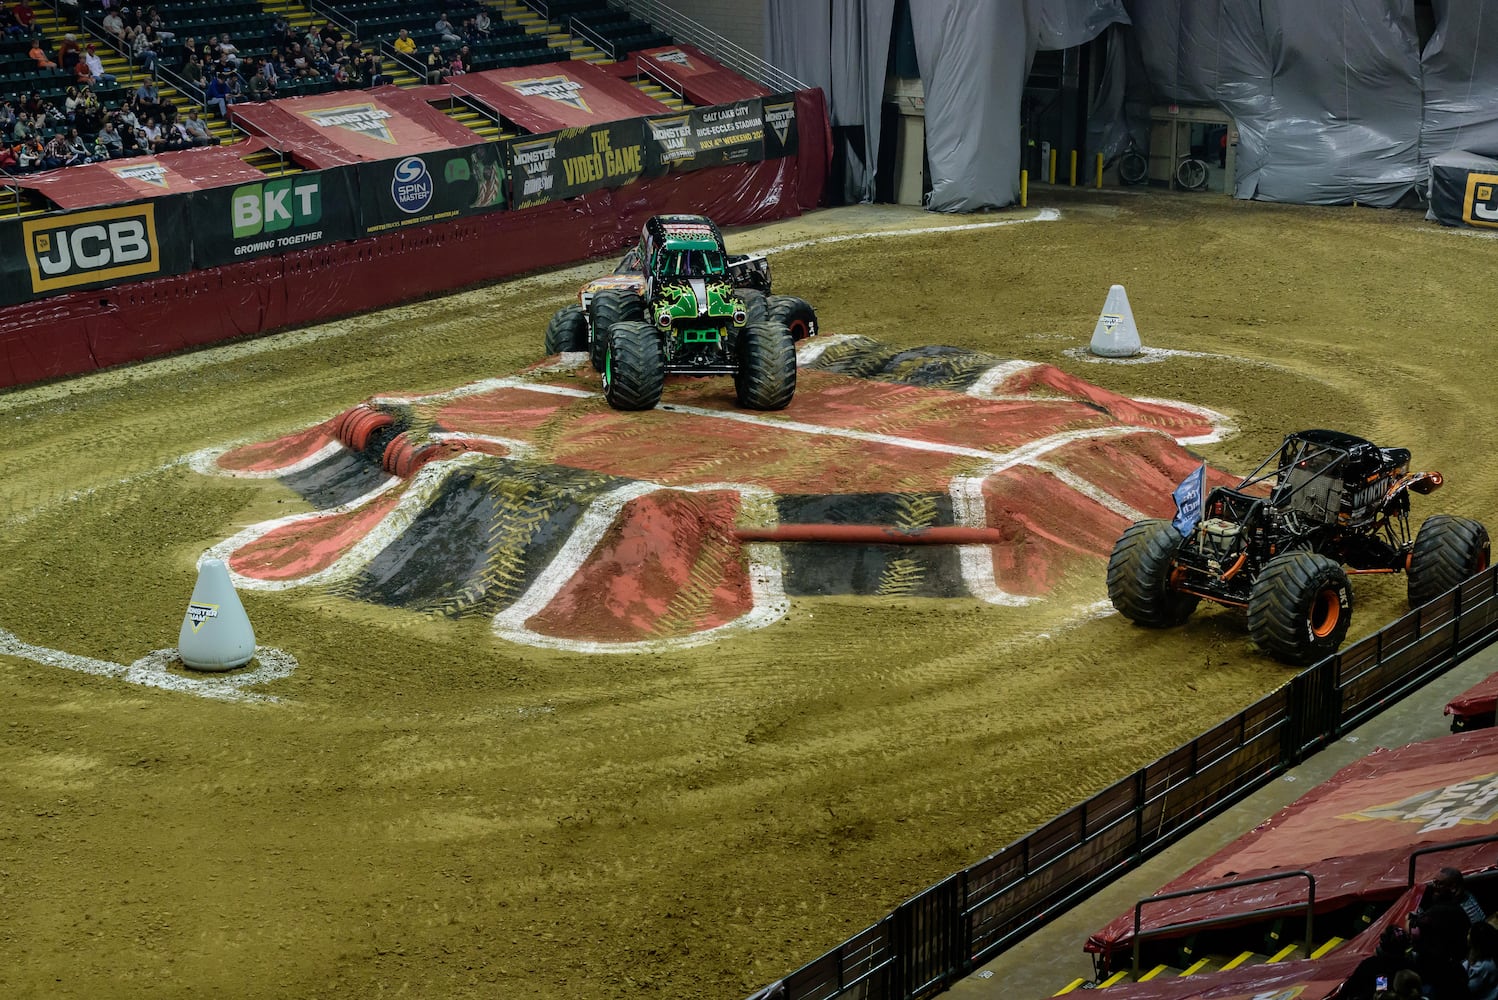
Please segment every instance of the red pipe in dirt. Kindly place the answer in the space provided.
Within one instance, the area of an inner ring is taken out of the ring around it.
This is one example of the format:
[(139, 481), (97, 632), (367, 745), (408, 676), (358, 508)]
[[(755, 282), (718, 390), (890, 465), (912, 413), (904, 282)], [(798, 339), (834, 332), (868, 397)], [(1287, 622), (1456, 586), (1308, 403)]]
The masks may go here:
[(996, 545), (1009, 540), (999, 529), (952, 526), (942, 526), (906, 529), (877, 525), (817, 524), (788, 524), (772, 528), (735, 528), (733, 534), (740, 542), (813, 542), (851, 544), (949, 544), (956, 545), (975, 544)]

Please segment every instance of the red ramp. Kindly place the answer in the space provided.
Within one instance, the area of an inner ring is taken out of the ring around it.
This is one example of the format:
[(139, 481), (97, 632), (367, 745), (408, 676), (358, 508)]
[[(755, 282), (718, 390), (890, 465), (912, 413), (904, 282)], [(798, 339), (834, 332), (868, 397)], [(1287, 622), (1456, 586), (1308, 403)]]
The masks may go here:
[[(1393, 900), (1406, 890), (1409, 860), (1415, 850), (1498, 833), (1498, 730), (1487, 729), (1411, 744), (1395, 750), (1379, 750), (1347, 767), (1237, 841), (1160, 889), (1161, 894), (1283, 871), (1307, 870), (1315, 877), (1316, 912), (1329, 912), (1357, 902)], [(1243, 913), (1247, 924), (1255, 911), (1304, 903), (1308, 886), (1304, 878), (1289, 878), (1145, 905), (1141, 928), (1146, 932), (1200, 920), (1219, 920)], [(1470, 873), (1498, 866), (1498, 842), (1424, 856), (1416, 873), (1417, 883), (1428, 880), (1436, 869), (1449, 864)], [(1134, 913), (1131, 909), (1091, 936), (1085, 950), (1112, 956), (1132, 946)]]
[(209, 188), (263, 181), (266, 174), (243, 161), (243, 156), (263, 148), (262, 143), (252, 140), (230, 147), (211, 147), (69, 167), (36, 175), (11, 177), (12, 183), (39, 193), (64, 210), (122, 203)]
[(291, 151), (306, 166), (317, 169), (483, 143), (485, 138), (428, 104), (429, 100), (447, 99), (450, 92), (446, 86), (403, 89), (391, 86), (361, 91), (345, 91), (262, 103), (234, 105), (231, 109), (232, 120), (254, 134), (265, 136), (274, 146)]
[(563, 62), (495, 69), (453, 78), (450, 85), (527, 131), (541, 133), (667, 113), (671, 109), (600, 68), (582, 61)]
[(757, 97), (773, 96), (771, 91), (715, 61), (700, 50), (690, 45), (673, 45), (641, 51), (635, 54), (636, 64), (640, 72), (655, 78), (680, 94), (693, 104), (700, 106), (726, 104)]

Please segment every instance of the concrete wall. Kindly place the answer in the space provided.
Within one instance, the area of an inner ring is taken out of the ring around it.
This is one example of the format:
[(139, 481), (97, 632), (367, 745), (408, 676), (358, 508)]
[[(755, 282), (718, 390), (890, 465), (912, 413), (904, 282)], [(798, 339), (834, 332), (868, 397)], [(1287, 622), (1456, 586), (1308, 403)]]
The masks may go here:
[(768, 15), (768, 0), (664, 0), (683, 15), (699, 22), (706, 28), (761, 58), (765, 57), (766, 47), (765, 40)]

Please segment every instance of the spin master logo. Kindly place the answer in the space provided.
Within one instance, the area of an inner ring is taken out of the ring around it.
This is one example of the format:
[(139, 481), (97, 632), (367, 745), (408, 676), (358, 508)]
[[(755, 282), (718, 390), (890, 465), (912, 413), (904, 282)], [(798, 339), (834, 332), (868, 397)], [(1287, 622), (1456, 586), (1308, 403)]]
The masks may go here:
[(555, 76), (503, 82), (523, 97), (541, 97), (554, 101), (583, 112), (591, 112), (590, 107), (579, 93), (584, 89), (582, 84), (560, 74)]
[(1395, 803), (1374, 807), (1354, 814), (1346, 818), (1390, 820), (1423, 824), (1417, 832), (1422, 834), (1449, 829), (1462, 824), (1487, 824), (1498, 818), (1498, 774), (1485, 774), (1468, 780), (1418, 793)]
[(300, 112), (316, 124), (324, 128), (339, 127), (386, 143), (395, 144), (395, 139), (385, 122), (391, 117), (390, 113), (369, 103), (309, 110)]
[(408, 214), (415, 214), (425, 209), (431, 202), (434, 192), (434, 182), (423, 159), (417, 156), (411, 156), (400, 161), (394, 169), (391, 186), (392, 197), (398, 209)]

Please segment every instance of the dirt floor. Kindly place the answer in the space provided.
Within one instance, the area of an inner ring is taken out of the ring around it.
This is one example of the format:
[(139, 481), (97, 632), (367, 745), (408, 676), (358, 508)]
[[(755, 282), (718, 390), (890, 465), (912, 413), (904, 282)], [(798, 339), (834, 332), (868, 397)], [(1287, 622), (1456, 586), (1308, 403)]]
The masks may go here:
[[(1291, 671), (1255, 652), (1237, 615), (1204, 609), (1182, 630), (1155, 634), (1075, 609), (1105, 597), (1101, 572), (1067, 581), (1058, 601), (1011, 609), (967, 599), (795, 598), (783, 622), (699, 648), (642, 655), (589, 655), (506, 644), (475, 619), (454, 620), (347, 600), (316, 588), (244, 595), (260, 641), (297, 657), (295, 673), (266, 687), (277, 702), (218, 702), (0, 654), (0, 992), (7, 996), (741, 997), (823, 953), (923, 888), (1010, 841), (1285, 682)], [(1498, 424), (1491, 420), (1487, 299), (1498, 244), (1393, 211), (1280, 207), (1206, 196), (1040, 191), (1031, 210), (955, 219), (890, 207), (845, 208), (729, 235), (734, 251), (851, 233), (1033, 218), (1037, 206), (1059, 209), (1058, 221), (810, 245), (774, 255), (778, 288), (816, 302), (826, 334), (855, 333), (902, 345), (946, 344), (1045, 363), (1122, 394), (1192, 402), (1231, 415), (1239, 433), (1199, 451), (1215, 465), (1245, 472), (1290, 430), (1323, 425), (1413, 449), (1415, 466), (1442, 470), (1448, 485), (1415, 508), (1498, 521)], [(313, 425), (376, 393), (438, 391), (536, 363), (546, 320), (597, 264), (0, 397), (0, 627), (27, 644), (124, 665), (175, 642), (201, 553), (247, 524), (307, 508), (276, 482), (207, 479), (182, 462), (194, 450), (271, 438)], [(1110, 284), (1125, 284), (1146, 346), (1184, 352), (1150, 364), (1099, 363), (1081, 356)], [(1357, 578), (1354, 639), (1404, 610), (1403, 578)]]

